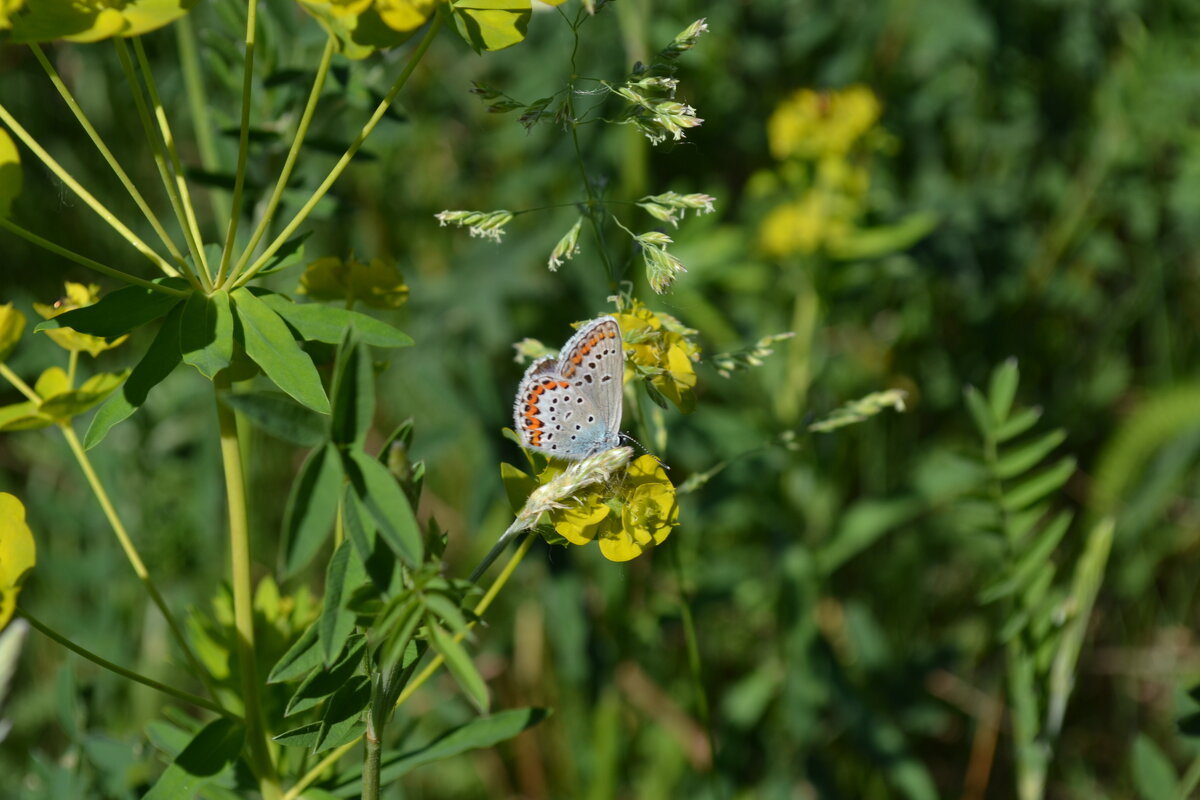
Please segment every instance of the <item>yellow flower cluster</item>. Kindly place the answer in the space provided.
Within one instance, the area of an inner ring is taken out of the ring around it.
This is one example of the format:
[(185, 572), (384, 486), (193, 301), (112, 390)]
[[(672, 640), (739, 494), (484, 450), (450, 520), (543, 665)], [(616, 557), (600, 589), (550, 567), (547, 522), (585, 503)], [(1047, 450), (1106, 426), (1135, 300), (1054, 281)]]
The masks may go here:
[(373, 259), (368, 263), (361, 263), (352, 256), (345, 260), (334, 257), (324, 257), (310, 263), (303, 274), (298, 291), (316, 300), (329, 301), (344, 301), (350, 306), (360, 302), (370, 307), (380, 309), (394, 309), (400, 307), (407, 299), (409, 290), (398, 268), (393, 262), (378, 258)]
[(0, 30), (12, 27), (11, 16), (15, 14), (23, 5), (23, 0), (0, 0)]
[(818, 91), (806, 88), (798, 90), (776, 108), (768, 122), (768, 138), (772, 154), (779, 160), (791, 158), (817, 159), (828, 156), (841, 156), (849, 152), (861, 138), (877, 124), (881, 113), (880, 103), (872, 91), (860, 84), (835, 91)]
[[(571, 544), (584, 545), (596, 540), (604, 557), (611, 561), (628, 561), (665, 540), (678, 522), (678, 507), (675, 489), (662, 466), (654, 456), (643, 455), (630, 463), (615, 487), (600, 484), (590, 486), (574, 497), (570, 504), (547, 512), (548, 521), (556, 533)], [(565, 470), (560, 462), (552, 462), (538, 473), (536, 480), (505, 464), (503, 475), (515, 508), (522, 506), (528, 490), (548, 483)]]
[(436, 4), (436, 0), (303, 0), (303, 5), (325, 10), (338, 18), (357, 17), (373, 5), (383, 23), (394, 30), (404, 32), (412, 31), (422, 26), (433, 12)]
[(700, 349), (691, 339), (697, 332), (686, 327), (670, 315), (653, 312), (637, 300), (633, 300), (615, 315), (622, 332), (627, 356), (625, 382), (640, 374), (663, 396), (669, 400), (684, 413), (690, 413), (695, 407), (694, 387), (697, 381), (693, 363), (699, 359)]
[[(72, 310), (94, 304), (99, 298), (99, 286), (92, 284), (85, 285), (79, 283), (65, 282), (66, 295), (51, 305), (33, 302), (33, 309), (44, 319), (50, 319)], [(71, 352), (86, 352), (95, 357), (100, 353), (118, 346), (129, 338), (123, 335), (110, 342), (104, 338), (80, 333), (66, 327), (43, 331), (59, 346)]]
[(35, 566), (36, 552), (33, 536), (25, 519), (25, 509), (20, 500), (11, 494), (0, 493), (0, 629), (4, 628), (13, 616), (21, 584), (29, 571)]

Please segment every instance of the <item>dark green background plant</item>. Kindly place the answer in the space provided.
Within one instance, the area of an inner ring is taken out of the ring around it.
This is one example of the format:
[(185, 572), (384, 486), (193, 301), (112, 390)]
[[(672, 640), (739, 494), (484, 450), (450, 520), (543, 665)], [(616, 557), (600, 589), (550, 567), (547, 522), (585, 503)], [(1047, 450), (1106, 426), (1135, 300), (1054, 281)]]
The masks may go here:
[[(392, 796), (651, 797), (809, 792), (821, 797), (1013, 797), (1034, 762), (1040, 763), (1047, 797), (1185, 797), (1197, 781), (1197, 745), (1175, 729), (1195, 708), (1197, 488), (1200, 418), (1196, 209), (1200, 208), (1197, 12), (1186, 3), (811, 3), (787, 0), (734, 4), (617, 0), (583, 29), (575, 73), (617, 81), (697, 16), (711, 29), (677, 75), (704, 122), (683, 143), (653, 151), (634, 129), (591, 124), (578, 130), (592, 189), (628, 201), (666, 189), (715, 195), (718, 212), (666, 230), (688, 271), (662, 299), (635, 285), (639, 298), (697, 330), (705, 359), (796, 328), (797, 296), (812, 300), (811, 337), (775, 342), (759, 367), (719, 375), (719, 360), (700, 363), (694, 415), (642, 404), (648, 445), (664, 434), (683, 523), (657, 553), (620, 566), (591, 549), (534, 549), (490, 612), (475, 655), (497, 709), (552, 707), (555, 713), (518, 739), (405, 774)], [(536, 14), (526, 43), (479, 59), (464, 43), (440, 36), (350, 169), (315, 211), (305, 254), (396, 258), (411, 292), (406, 307), (382, 315), (414, 339), (380, 375), (369, 456), (404, 419), (415, 421), (406, 452), (425, 464), (419, 519), (438, 519), (452, 575), (467, 575), (512, 519), (496, 464), (519, 456), (502, 436), (519, 374), (510, 345), (529, 335), (561, 343), (569, 323), (604, 311), (611, 279), (585, 226), (581, 253), (553, 274), (544, 269), (549, 250), (578, 217), (582, 190), (575, 146), (553, 123), (526, 128), (468, 91), (475, 80), (528, 104), (568, 82), (573, 39), (556, 14)], [(28, 797), (137, 797), (158, 775), (184, 724), (153, 722), (163, 702), (153, 691), (122, 682), (30, 632), (5, 706), (0, 768)], [(219, 621), (223, 500), (211, 398), (199, 373), (181, 370), (90, 454), (173, 606)], [(84, 645), (165, 680), (170, 637), (129, 570), (61, 438), (49, 430), (0, 438), (0, 487), (25, 501), (40, 552), (20, 600)], [(797, 88), (871, 87), (894, 147), (870, 157), (869, 226), (929, 213), (938, 224), (909, 248), (868, 258), (766, 255), (759, 247), (759, 225), (779, 200), (758, 177), (779, 170), (767, 147), (765, 120)], [(286, 2), (264, 4), (246, 195), (252, 203), (268, 194), (289, 145), (265, 124), (302, 107), (325, 41), (321, 30)], [(1021, 371), (985, 390), (990, 409), (1041, 409), (1038, 424), (1011, 448), (1061, 429), (1065, 437), (1030, 474), (1075, 457), (1047, 495), (1046, 535), (1058, 514), (1074, 515), (1045, 553), (996, 527), (996, 506), (1019, 480), (982, 446), (1009, 411), (981, 421), (962, 387), (984, 386), (1011, 356)], [(277, 660), (319, 610), (325, 581), (284, 577), (292, 558), (279, 536), (299, 459), (296, 446), (248, 426), (250, 512), (256, 578), (277, 565), (285, 597), (311, 588), (310, 606), (272, 616)], [(285, 204), (308, 195), (390, 84), (415, 43), (359, 63), (336, 60)], [(0, 43), (0, 101), (99, 196), (126, 197), (81, 135), (28, 48)], [(120, 65), (107, 46), (46, 48), (96, 124), (118, 157), (144, 186), (158, 180), (126, 103)], [(16, 219), (103, 263), (130, 264), (127, 247), (28, 156)], [(239, 5), (209, 1), (193, 11), (222, 164), (235, 162), (241, 77)], [(59, 296), (62, 281), (99, 278), (6, 234), (0, 239), (2, 299), (24, 307)], [(413, 724), (393, 723), (401, 752), (419, 748), (477, 715), (446, 675)], [(906, 389), (908, 410), (828, 433), (805, 433), (806, 424), (855, 398), (886, 388)], [(503, 245), (436, 228), (443, 209), (551, 208), (509, 222)], [(184, 96), (174, 28), (145, 37), (146, 56), (166, 98)], [(226, 203), (231, 176), (206, 171), (183, 103), (172, 116), (193, 179)], [(1111, 551), (1090, 618), (1060, 601), (1089, 594), (1078, 585), (1111, 521)], [(61, 354), (43, 334), (27, 335), (9, 366), (33, 376)], [(97, 360), (97, 371), (127, 368), (153, 338), (146, 330)], [(1052, 728), (1056, 656), (1070, 652), (1066, 711)], [(792, 419), (778, 401), (796, 390), (793, 362), (808, 365), (804, 402)], [(641, 265), (623, 232), (605, 227), (610, 259)], [(690, 607), (704, 696), (697, 700), (684, 619)], [(1026, 579), (1053, 566), (1055, 575), (1036, 597)], [(711, 771), (705, 744), (705, 703), (717, 748)], [(296, 270), (263, 281), (290, 294)], [(502, 719), (508, 734), (535, 721), (519, 713)]]

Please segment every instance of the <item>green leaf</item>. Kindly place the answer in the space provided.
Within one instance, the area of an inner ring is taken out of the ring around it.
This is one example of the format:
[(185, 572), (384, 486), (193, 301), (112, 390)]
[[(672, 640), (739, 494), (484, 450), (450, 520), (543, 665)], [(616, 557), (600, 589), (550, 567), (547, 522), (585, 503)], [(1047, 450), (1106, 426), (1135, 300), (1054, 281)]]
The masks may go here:
[(89, 378), (77, 389), (61, 392), (50, 396), (39, 405), (38, 414), (61, 422), (82, 413), (107, 399), (130, 375), (130, 370), (124, 370), (118, 373), (100, 373)]
[(316, 622), (307, 628), (302, 635), (275, 664), (267, 679), (267, 683), (279, 683), (295, 679), (305, 674), (322, 663), (322, 655), (318, 640), (318, 628)]
[(294, 339), (283, 320), (256, 296), (243, 287), (233, 291), (232, 298), (243, 326), (246, 353), (277, 386), (303, 404), (322, 414), (330, 413), (330, 406), (319, 375), (310, 358)]
[(234, 352), (234, 324), (228, 292), (219, 289), (210, 297), (200, 292), (193, 292), (185, 304), (180, 323), (180, 342), (183, 361), (195, 367), (202, 374), (210, 380), (219, 372), (231, 364)]
[(395, 47), (410, 38), (415, 31), (395, 31), (383, 23), (376, 7), (370, 6), (360, 14), (342, 14), (332, 4), (299, 0), (300, 4), (337, 42), (339, 53), (351, 59), (363, 59), (380, 49)]
[(258, 392), (223, 393), (221, 399), (225, 404), (243, 414), (252, 424), (265, 432), (283, 440), (304, 447), (314, 447), (325, 442), (327, 437), (327, 419), (300, 405), (284, 394), (277, 392), (262, 391)]
[(476, 52), (500, 50), (525, 40), (532, 11), (530, 0), (454, 0), (451, 5), (452, 14), (459, 33)]
[(378, 525), (378, 531), (394, 552), (410, 566), (416, 566), (421, 563), (423, 555), (423, 536), (407, 497), (391, 473), (384, 466), (361, 450), (353, 449), (349, 453), (349, 463), (344, 463), (355, 492), (365, 508)]
[(348, 539), (353, 543), (361, 558), (365, 562), (370, 559), (374, 551), (376, 529), (369, 519), (364, 519), (365, 511), (361, 509), (360, 502), (352, 484), (346, 482), (342, 497), (343, 519)]
[(990, 407), (979, 391), (973, 386), (966, 386), (964, 390), (964, 397), (969, 411), (981, 436), (986, 439), (991, 436), (994, 427)]
[(311, 748), (314, 753), (340, 746), (356, 739), (362, 734), (365, 726), (360, 719), (362, 711), (370, 700), (370, 680), (364, 676), (357, 676), (340, 688), (327, 705), (321, 721), (296, 728), (274, 737), (275, 741), (286, 746)]
[(1076, 461), (1072, 456), (1063, 459), (1012, 489), (1006, 490), (1001, 505), (1006, 512), (1013, 512), (1030, 506), (1061, 487), (1075, 471)]
[[(39, 323), (34, 332), (67, 328), (83, 333), (112, 340), (165, 315), (185, 300), (181, 296), (155, 291), (137, 286), (128, 286), (103, 295), (96, 303), (69, 311)], [(177, 278), (160, 278), (152, 282), (178, 289), (185, 289), (189, 286), (184, 280)], [(197, 296), (204, 296), (194, 292), (188, 299)]]
[(362, 563), (353, 550), (352, 543), (344, 540), (334, 553), (328, 565), (322, 611), (318, 621), (318, 635), (325, 664), (330, 666), (339, 655), (354, 629), (355, 615), (346, 609), (346, 602), (361, 582), (364, 574)]
[(316, 706), (325, 698), (333, 694), (351, 679), (362, 663), (367, 641), (365, 636), (355, 635), (348, 640), (344, 655), (334, 664), (326, 669), (313, 670), (298, 687), (290, 699), (284, 712), (284, 716), (290, 716)]
[(992, 417), (998, 427), (1007, 421), (1016, 393), (1019, 381), (1019, 372), (1016, 358), (1009, 358), (994, 369), (990, 380), (988, 401)]
[[(551, 713), (550, 709), (534, 708), (522, 708), (502, 711), (490, 716), (478, 718), (448, 731), (421, 748), (384, 758), (381, 769), (381, 784), (390, 784), (418, 767), (476, 749), (490, 747), (514, 737), (545, 720)], [(332, 793), (340, 797), (354, 797), (360, 794), (361, 767), (356, 767), (340, 778)]]
[(306, 231), (289, 239), (283, 244), (256, 274), (260, 276), (280, 271), (303, 261), (305, 240), (311, 235), (313, 231)]
[(13, 200), (22, 192), (22, 174), (19, 153), (15, 143), (9, 134), (4, 129), (0, 127), (0, 218), (5, 218), (9, 216)]
[(93, 418), (84, 438), (84, 448), (90, 449), (99, 444), (113, 426), (130, 416), (144, 403), (150, 391), (170, 374), (181, 362), (179, 322), (183, 305), (176, 305), (164, 320), (158, 333), (140, 362), (136, 365), (123, 386), (101, 406)]
[(4, 361), (15, 348), (22, 336), (26, 323), (26, 318), (24, 314), (13, 307), (12, 303), (0, 305), (0, 362)]
[(0, 407), (0, 432), (41, 429), (55, 424), (52, 419), (38, 415), (38, 405), (30, 401), (23, 402)]
[(1023, 474), (1040, 462), (1056, 447), (1065, 440), (1066, 436), (1064, 430), (1059, 429), (1045, 434), (1034, 441), (1006, 452), (999, 458), (995, 467), (995, 475), (1003, 480), (1011, 479)]
[(459, 642), (452, 636), (427, 617), (427, 627), (431, 645), (444, 659), (448, 669), (468, 698), (482, 713), (486, 713), (490, 704), (487, 687), (469, 655)]
[(341, 460), (337, 451), (331, 444), (311, 450), (293, 483), (286, 506), (283, 524), (283, 531), (287, 549), (285, 571), (285, 577), (294, 576), (311, 561), (331, 535), (344, 479)]
[(502, 482), (511, 508), (515, 514), (522, 509), (531, 493), (538, 487), (537, 479), (506, 463), (501, 463), (500, 467)]
[(1039, 568), (1049, 560), (1054, 550), (1068, 529), (1073, 516), (1070, 512), (1060, 512), (1042, 531), (1033, 546), (1023, 550), (1019, 559), (1000, 579), (994, 582), (980, 593), (979, 602), (986, 604), (1020, 591), (1033, 580)]
[(282, 317), (306, 340), (320, 341), (332, 344), (340, 344), (347, 328), (352, 326), (358, 340), (368, 345), (392, 348), (409, 346), (413, 344), (412, 338), (389, 324), (362, 313), (316, 303), (295, 303), (280, 294), (265, 293), (260, 296), (261, 301)]
[(1134, 784), (1140, 797), (1144, 800), (1162, 800), (1179, 796), (1178, 780), (1176, 771), (1170, 760), (1154, 742), (1143, 733), (1139, 733), (1134, 741), (1131, 754), (1131, 766)]
[(12, 19), (11, 37), (14, 42), (46, 42), (57, 39), (81, 42), (93, 42), (117, 36), (130, 37), (146, 33), (166, 25), (187, 13), (198, 0), (131, 0), (118, 5), (79, 3), (68, 0), (39, 0), (27, 5), (25, 11)]
[(830, 239), (827, 246), (831, 257), (841, 260), (871, 259), (906, 250), (928, 235), (937, 225), (939, 217), (929, 212), (920, 212), (909, 215), (895, 224), (849, 230), (845, 236)]
[(375, 406), (375, 388), (373, 370), (367, 351), (355, 343), (352, 329), (348, 328), (340, 345), (331, 388), (333, 409), (330, 430), (330, 436), (333, 442), (344, 445), (353, 443), (357, 449), (363, 446), (374, 416)]
[(244, 729), (230, 720), (222, 718), (207, 724), (190, 742), (144, 796), (142, 800), (176, 800), (193, 797), (207, 783), (215, 779), (226, 769), (231, 769), (241, 752), (245, 734)]
[(912, 520), (925, 509), (925, 503), (918, 499), (909, 497), (875, 501), (865, 500), (856, 504), (843, 515), (835, 535), (817, 551), (815, 558), (819, 568), (823, 574), (830, 574), (847, 561), (863, 551), (888, 532)]
[(1032, 407), (1018, 412), (997, 428), (994, 433), (997, 443), (1004, 443), (1024, 433), (1034, 426), (1041, 417), (1043, 412), (1040, 407)]
[(459, 604), (440, 592), (427, 592), (424, 596), (424, 601), (427, 609), (437, 615), (442, 623), (446, 624), (449, 628), (451, 633), (465, 637), (469, 635), (469, 627), (468, 622)]

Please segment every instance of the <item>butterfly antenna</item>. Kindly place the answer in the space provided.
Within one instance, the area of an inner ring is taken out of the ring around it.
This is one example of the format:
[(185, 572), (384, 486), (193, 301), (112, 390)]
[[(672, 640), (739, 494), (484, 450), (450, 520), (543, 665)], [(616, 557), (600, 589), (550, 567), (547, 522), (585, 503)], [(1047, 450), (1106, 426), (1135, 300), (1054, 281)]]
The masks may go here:
[(670, 467), (654, 454), (649, 451), (640, 441), (628, 434), (622, 432), (619, 437), (624, 441), (632, 443), (644, 453), (654, 458), (662, 468), (669, 471)]

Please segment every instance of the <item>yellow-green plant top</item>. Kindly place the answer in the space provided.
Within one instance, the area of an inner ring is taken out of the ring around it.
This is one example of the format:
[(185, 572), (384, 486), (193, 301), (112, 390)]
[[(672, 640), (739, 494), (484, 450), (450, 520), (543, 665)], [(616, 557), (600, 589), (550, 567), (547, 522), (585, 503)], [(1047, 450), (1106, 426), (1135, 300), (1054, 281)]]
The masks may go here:
[(697, 379), (693, 364), (699, 358), (700, 347), (691, 339), (697, 332), (688, 328), (669, 315), (652, 311), (635, 299), (629, 306), (615, 316), (621, 329), (627, 355), (625, 381), (629, 381), (639, 373), (643, 374), (653, 387), (685, 413), (690, 413), (695, 407), (694, 389)]
[(26, 323), (26, 317), (22, 312), (14, 308), (13, 304), (0, 305), (0, 362), (4, 361), (13, 350), (22, 337)]
[(854, 85), (838, 91), (820, 91), (804, 88), (795, 92), (775, 109), (768, 121), (768, 139), (773, 156), (780, 160), (796, 157), (810, 159), (848, 153), (862, 137), (877, 124), (882, 110), (879, 101), (871, 90), (861, 85)]
[(188, 12), (199, 0), (37, 0), (24, 4), (19, 0), (0, 0), (0, 28), (11, 27), (13, 40), (19, 42), (40, 42), (62, 39), (78, 42), (95, 42), (115, 36), (132, 37), (152, 31), (171, 23)]
[(361, 262), (352, 257), (345, 259), (329, 257), (317, 259), (309, 264), (300, 281), (298, 291), (316, 300), (346, 302), (351, 304), (360, 303), (376, 309), (394, 309), (399, 307), (407, 300), (409, 289), (395, 263), (381, 258), (374, 258), (368, 263)]
[(24, 506), (19, 499), (9, 493), (0, 493), (0, 629), (4, 628), (12, 618), (21, 584), (36, 562), (36, 549), (33, 535), (26, 521)]
[[(20, 194), (22, 186), (22, 174), (20, 164), (19, 152), (13, 139), (4, 129), (0, 127), (0, 218), (8, 217), (13, 200)], [(3, 4), (7, 0), (0, 0), (0, 29), (4, 28), (5, 15), (3, 9)]]
[[(94, 284), (85, 284), (65, 282), (65, 296), (52, 304), (33, 303), (34, 310), (44, 319), (51, 319), (69, 311), (94, 304), (99, 298), (99, 287)], [(100, 353), (118, 346), (127, 340), (128, 336), (120, 336), (110, 342), (104, 338), (80, 333), (68, 327), (43, 331), (59, 346), (71, 352), (86, 352), (95, 357)]]

